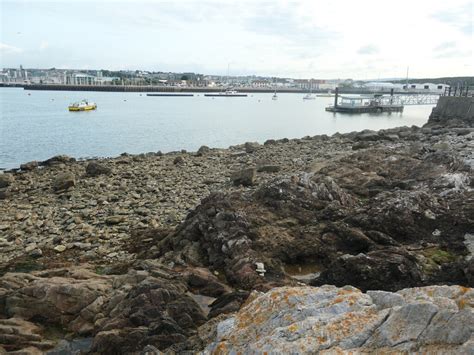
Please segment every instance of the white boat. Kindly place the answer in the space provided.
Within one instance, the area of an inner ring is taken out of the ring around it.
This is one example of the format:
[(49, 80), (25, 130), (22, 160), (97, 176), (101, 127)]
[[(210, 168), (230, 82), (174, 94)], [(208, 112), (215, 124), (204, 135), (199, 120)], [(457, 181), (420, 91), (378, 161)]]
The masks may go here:
[(313, 94), (309, 93), (303, 97), (303, 100), (314, 100), (317, 98), (315, 97), (311, 95)]
[(329, 89), (327, 93), (319, 94), (315, 95), (318, 97), (333, 97), (336, 95), (330, 92), (332, 91), (330, 90)]
[(273, 97), (272, 95), (272, 100), (277, 100), (278, 98), (277, 93), (276, 95), (276, 91), (275, 90)]

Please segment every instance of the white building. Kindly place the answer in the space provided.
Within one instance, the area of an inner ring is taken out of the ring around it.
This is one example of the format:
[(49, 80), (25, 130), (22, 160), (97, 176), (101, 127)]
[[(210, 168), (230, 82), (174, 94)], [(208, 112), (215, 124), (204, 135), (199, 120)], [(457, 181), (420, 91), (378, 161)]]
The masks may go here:
[[(408, 90), (411, 91), (424, 92), (428, 92), (443, 93), (446, 89), (450, 87), (450, 85), (444, 84), (424, 83), (412, 83), (414, 84), (408, 83)], [(407, 84), (403, 85), (403, 89), (407, 89), (405, 85)]]

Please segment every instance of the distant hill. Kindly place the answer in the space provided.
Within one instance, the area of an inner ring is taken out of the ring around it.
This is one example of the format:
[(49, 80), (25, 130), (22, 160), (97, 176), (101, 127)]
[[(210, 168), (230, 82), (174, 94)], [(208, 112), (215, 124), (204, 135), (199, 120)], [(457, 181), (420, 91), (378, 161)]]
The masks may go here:
[[(466, 77), (452, 77), (430, 78), (421, 78), (417, 79), (409, 78), (408, 81), (410, 83), (427, 83), (442, 84), (446, 84), (455, 85), (459, 83), (460, 85), (464, 84), (465, 85), (474, 86), (474, 77), (472, 76), (468, 76)], [(405, 83), (406, 79), (399, 79), (401, 80), (395, 80), (391, 82), (398, 83)]]

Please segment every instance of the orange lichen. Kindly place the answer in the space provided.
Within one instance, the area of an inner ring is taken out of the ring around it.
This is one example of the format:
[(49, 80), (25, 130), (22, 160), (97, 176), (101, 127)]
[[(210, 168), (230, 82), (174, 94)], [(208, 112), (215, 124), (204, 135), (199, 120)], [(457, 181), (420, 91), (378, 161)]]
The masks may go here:
[(318, 336), (317, 339), (319, 343), (323, 343), (327, 341), (327, 337), (323, 336)]
[(288, 329), (290, 332), (296, 332), (298, 330), (298, 326), (295, 324), (293, 324), (289, 326)]
[(213, 352), (213, 354), (218, 355), (222, 354), (226, 354), (228, 353), (228, 349), (227, 348), (226, 343), (222, 342), (218, 344), (216, 348)]

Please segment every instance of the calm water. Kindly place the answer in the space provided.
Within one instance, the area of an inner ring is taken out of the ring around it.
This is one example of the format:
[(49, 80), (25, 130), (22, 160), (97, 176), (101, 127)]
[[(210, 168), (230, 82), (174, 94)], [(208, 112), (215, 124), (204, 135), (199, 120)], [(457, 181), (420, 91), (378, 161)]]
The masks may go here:
[[(271, 99), (272, 94), (254, 94), (241, 98), (211, 98), (200, 95), (192, 97), (148, 97), (144, 94), (132, 93), (43, 91), (26, 91), (22, 89), (0, 88), (0, 168), (12, 168), (30, 160), (44, 160), (59, 153), (76, 157), (115, 156), (123, 152), (140, 153), (160, 150), (164, 152), (185, 149), (192, 152), (202, 145), (213, 147), (224, 147), (249, 141), (264, 141), (270, 138), (296, 138), (308, 135), (341, 133), (365, 129), (379, 129), (407, 125), (423, 125), (427, 120), (433, 106), (408, 106), (403, 113), (372, 115), (348, 115), (325, 112), (324, 108), (332, 102), (333, 98), (318, 98), (314, 100), (302, 100), (303, 94), (280, 94), (277, 101)], [(98, 110), (89, 112), (67, 112), (67, 104), (84, 98), (97, 102)]]

